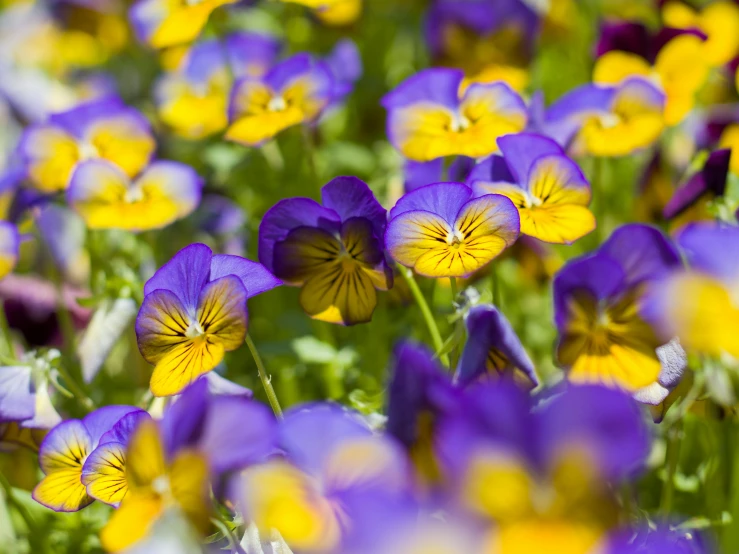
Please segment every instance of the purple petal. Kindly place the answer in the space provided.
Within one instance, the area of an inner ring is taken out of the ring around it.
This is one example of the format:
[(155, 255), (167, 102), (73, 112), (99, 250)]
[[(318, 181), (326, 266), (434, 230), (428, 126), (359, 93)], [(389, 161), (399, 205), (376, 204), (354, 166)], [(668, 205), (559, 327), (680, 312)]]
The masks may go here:
[(606, 255), (619, 263), (625, 275), (626, 281), (625, 285), (629, 287), (636, 285), (646, 280), (658, 278), (670, 270), (681, 265), (679, 256), (675, 248), (659, 229), (648, 225), (640, 224), (627, 224), (614, 231), (607, 241), (601, 245), (598, 252)]
[(262, 404), (243, 398), (232, 396), (211, 397), (206, 418), (197, 447), (207, 456), (212, 470), (218, 474), (261, 462), (277, 450), (277, 422), (269, 408)]
[(459, 89), (465, 74), (461, 70), (444, 68), (425, 69), (405, 80), (392, 91), (383, 97), (381, 104), (388, 110), (422, 102), (442, 105), (452, 110), (456, 110), (459, 104)]
[(148, 124), (141, 114), (134, 109), (128, 107), (118, 98), (108, 98), (101, 100), (97, 100), (79, 105), (70, 110), (49, 116), (49, 122), (62, 128), (77, 138), (83, 138), (90, 125), (102, 119), (106, 119), (112, 116), (128, 115), (134, 118), (142, 125), (148, 128)]
[(30, 366), (2, 366), (0, 370), (0, 423), (26, 420), (34, 417), (36, 397), (33, 389), (31, 370)]
[(725, 149), (712, 152), (702, 169), (693, 175), (677, 190), (664, 208), (663, 214), (666, 219), (672, 219), (689, 208), (705, 194), (712, 193), (717, 196), (723, 196), (725, 190), (731, 155), (731, 150)]
[(538, 380), (533, 363), (526, 352), (517, 335), (508, 321), (495, 307), (483, 305), (472, 308), (468, 314), (466, 320), (468, 335), (456, 372), (456, 377), (463, 384), (467, 384), (486, 372), (486, 366), (489, 351), (494, 348), (504, 355), (511, 365), (511, 370), (517, 369), (523, 372), (534, 385), (538, 385)]
[(355, 217), (368, 219), (371, 223), (376, 236), (382, 240), (387, 218), (387, 212), (376, 199), (373, 193), (366, 183), (355, 177), (337, 177), (332, 180), (321, 189), (322, 205), (338, 214), (342, 222)]
[(270, 271), (274, 271), (274, 243), (285, 239), (292, 229), (303, 226), (324, 228), (328, 227), (334, 231), (338, 230), (340, 218), (334, 211), (323, 207), (313, 200), (306, 198), (288, 198), (280, 201), (267, 211), (263, 217), (259, 229), (259, 245), (258, 250), (260, 262)]
[(607, 256), (595, 254), (569, 262), (555, 277), (553, 286), (554, 308), (554, 319), (559, 330), (564, 329), (567, 315), (569, 298), (574, 292), (583, 290), (589, 292), (598, 300), (604, 300), (614, 297), (625, 288), (626, 276), (621, 266), (614, 260)]
[(144, 288), (144, 296), (158, 289), (170, 291), (178, 297), (188, 311), (195, 311), (201, 290), (208, 280), (213, 253), (210, 248), (203, 244), (196, 243), (188, 246), (179, 251), (173, 258), (158, 270), (146, 284)]
[(182, 448), (194, 446), (201, 437), (207, 412), (209, 396), (208, 391), (208, 383), (206, 379), (200, 378), (186, 388), (174, 403), (169, 405), (161, 422), (162, 435), (166, 450), (170, 456)]
[(241, 77), (246, 75), (259, 76), (265, 74), (277, 59), (283, 46), (280, 40), (270, 35), (247, 32), (237, 32), (226, 37), (226, 47), (231, 65), (235, 75)]
[(500, 182), (515, 183), (515, 179), (503, 157), (499, 155), (492, 155), (477, 163), (471, 170), (465, 182), (471, 186), (475, 181), (494, 182)]
[(431, 414), (436, 420), (440, 415), (451, 413), (458, 405), (458, 395), (448, 376), (428, 348), (410, 341), (404, 341), (396, 346), (387, 395), (387, 419), (386, 431), (408, 447), (412, 446), (419, 437), (419, 419), (424, 413)]
[(632, 528), (625, 529), (613, 533), (605, 546), (604, 554), (710, 554), (714, 552), (696, 529), (688, 529), (682, 530), (663, 527), (655, 529), (645, 527), (636, 531)]
[(93, 448), (94, 444), (86, 427), (80, 420), (73, 419), (64, 421), (56, 426), (46, 435), (39, 448), (39, 464), (46, 475), (58, 468), (61, 462), (65, 462), (77, 455), (87, 456)]
[(472, 196), (472, 189), (462, 183), (436, 183), (419, 188), (403, 196), (390, 211), (390, 220), (404, 213), (412, 211), (424, 211), (439, 215), (451, 225), (455, 223), (457, 216), (463, 206)]
[(608, 52), (613, 51), (617, 51), (630, 52), (648, 60), (653, 60), (652, 55), (657, 53), (652, 48), (651, 39), (649, 31), (644, 24), (627, 21), (620, 21), (616, 22), (606, 22), (602, 25), (598, 42), (596, 46), (596, 57), (599, 57)]
[(617, 91), (616, 87), (602, 87), (591, 84), (585, 84), (571, 91), (551, 105), (545, 114), (539, 131), (551, 137), (558, 143), (563, 146), (569, 143), (579, 129), (585, 119), (589, 116), (596, 113), (607, 113), (610, 109)]
[(82, 423), (88, 431), (92, 441), (93, 447), (97, 445), (101, 438), (109, 431), (124, 417), (133, 412), (140, 412), (141, 409), (133, 406), (119, 405), (113, 405), (100, 408), (94, 411), (83, 418)]
[(735, 282), (739, 276), (739, 227), (731, 226), (721, 226), (710, 223), (693, 223), (685, 227), (679, 234), (676, 241), (683, 252), (690, 266), (698, 270), (712, 275), (727, 282)]
[(534, 466), (539, 465), (538, 440), (536, 421), (530, 413), (531, 403), (528, 394), (508, 381), (496, 381), (479, 384), (468, 389), (462, 401), (464, 409), (457, 411), (451, 416), (440, 421), (435, 442), (437, 455), (452, 479), (459, 479), (464, 474), (473, 455), (483, 449), (492, 449), (517, 456)]
[(539, 414), (544, 453), (547, 459), (552, 460), (569, 448), (584, 449), (591, 455), (605, 478), (615, 480), (627, 477), (642, 468), (650, 449), (650, 435), (638, 406), (630, 396), (619, 390), (600, 386), (571, 386), (563, 394), (552, 399)]
[(246, 398), (253, 398), (253, 391), (229, 380), (221, 376), (216, 371), (212, 371), (205, 374), (204, 378), (208, 383), (208, 391), (211, 396), (216, 396), (220, 395), (225, 396), (236, 396)]
[(334, 450), (346, 440), (371, 436), (372, 432), (357, 413), (348, 410), (336, 404), (322, 403), (295, 408), (287, 412), (279, 427), (279, 443), (291, 460), (304, 470), (318, 478), (323, 475), (324, 463)]
[(426, 162), (420, 162), (408, 159), (404, 163), (404, 186), (406, 194), (423, 186), (441, 181), (444, 168), (444, 158), (439, 158)]
[(210, 273), (210, 280), (215, 280), (224, 276), (233, 275), (239, 278), (246, 289), (248, 298), (252, 297), (282, 285), (282, 281), (273, 275), (261, 264), (238, 256), (230, 255), (216, 255), (212, 257)]
[(556, 155), (565, 156), (563, 149), (552, 139), (540, 135), (528, 133), (521, 133), (517, 134), (504, 136), (498, 139), (498, 146), (511, 172), (515, 178), (515, 182), (526, 187), (532, 166), (537, 159), (549, 155)]
[(99, 441), (99, 445), (113, 442), (127, 445), (131, 436), (138, 426), (142, 421), (151, 419), (149, 413), (141, 409), (137, 409), (125, 415), (116, 422), (109, 431), (105, 432), (101, 437)]

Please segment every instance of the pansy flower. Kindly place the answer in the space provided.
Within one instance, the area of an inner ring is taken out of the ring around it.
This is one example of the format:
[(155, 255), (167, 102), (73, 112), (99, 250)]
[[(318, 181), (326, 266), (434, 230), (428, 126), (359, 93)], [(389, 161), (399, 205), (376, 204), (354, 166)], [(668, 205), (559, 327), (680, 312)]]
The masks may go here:
[[(158, 425), (146, 414), (129, 414), (107, 434), (109, 438), (88, 458), (83, 471), (83, 479), (97, 475), (97, 480), (87, 483), (88, 493), (93, 494), (92, 485), (103, 492), (114, 489), (122, 500), (120, 507), (101, 534), (101, 539), (108, 550), (119, 551), (143, 538), (166, 511), (176, 505), (200, 531), (207, 524), (208, 502), (208, 485), (217, 483), (216, 478), (225, 472), (262, 462), (277, 451), (277, 422), (267, 407), (242, 396), (215, 394), (211, 392), (209, 379), (203, 377), (188, 387), (167, 409)], [(116, 451), (117, 469), (108, 463), (108, 451)], [(123, 476), (123, 480), (113, 487), (112, 478)]]
[(138, 0), (130, 9), (129, 16), (135, 31), (139, 39), (158, 49), (174, 46), (194, 41), (200, 34), (212, 12), (220, 6), (234, 3), (238, 0)]
[(19, 254), (20, 236), (15, 225), (7, 221), (0, 221), (0, 280), (12, 272), (17, 262)]
[(335, 405), (318, 405), (291, 409), (280, 423), (278, 431), (280, 445), (287, 457), (252, 466), (242, 472), (240, 486), (240, 507), (246, 519), (255, 523), (262, 535), (276, 529), (291, 549), (301, 552), (337, 552), (361, 523), (354, 520), (354, 506), (375, 495), (389, 500), (404, 495), (407, 491), (409, 475), (407, 463), (396, 445), (389, 440), (374, 434), (358, 415)]
[(619, 84), (610, 86), (583, 85), (571, 91), (554, 103), (545, 113), (542, 131), (564, 145), (568, 145), (570, 152), (576, 155), (589, 155), (601, 157), (624, 156), (648, 147), (658, 139), (664, 127), (665, 94), (644, 78), (629, 78)]
[(116, 166), (104, 160), (90, 160), (77, 165), (66, 193), (68, 204), (82, 217), (89, 229), (123, 229), (133, 231), (142, 231), (161, 228), (190, 214), (199, 204), (203, 181), (191, 167), (175, 161), (156, 161), (147, 167), (133, 180)]
[(40, 503), (56, 511), (67, 512), (80, 510), (93, 502), (94, 498), (89, 495), (82, 479), (84, 465), (88, 458), (104, 440), (105, 435), (123, 418), (127, 415), (141, 410), (128, 406), (106, 406), (91, 413), (81, 420), (66, 420), (52, 429), (42, 442), (39, 452), (39, 463), (45, 476), (33, 491), (33, 498)]
[(590, 186), (577, 164), (568, 158), (560, 146), (553, 140), (539, 135), (523, 133), (499, 138), (498, 142), (502, 157), (494, 156), (486, 160), (474, 168), (468, 179), (477, 195), (500, 194), (510, 198), (519, 211), (521, 233), (550, 243), (571, 243), (592, 231), (596, 225), (595, 218), (588, 208), (591, 197)]
[(447, 476), (456, 491), (459, 506), (482, 523), (490, 526), (485, 552), (550, 552), (555, 544), (555, 551), (571, 554), (587, 554), (595, 551), (617, 523), (615, 501), (609, 483), (617, 484), (641, 470), (649, 450), (649, 434), (637, 405), (624, 393), (598, 386), (572, 387), (534, 411), (529, 395), (509, 383), (497, 382), (470, 388), (463, 401), (465, 409), (456, 412), (441, 422), (436, 442), (438, 455)]
[(198, 139), (223, 130), (228, 126), (228, 106), (232, 75), (238, 78), (246, 76), (257, 78), (262, 77), (274, 63), (281, 48), (280, 42), (273, 37), (254, 33), (236, 33), (226, 37), (223, 43), (216, 40), (203, 41), (191, 48), (177, 70), (167, 73), (157, 82), (155, 96), (158, 112), (161, 120), (178, 134), (187, 138)]
[(524, 102), (508, 85), (500, 82), (486, 84), (474, 83), (462, 91), (464, 74), (461, 70), (436, 68), (424, 70), (406, 80), (383, 98), (382, 103), (388, 112), (387, 133), (390, 142), (407, 158), (417, 161), (427, 161), (446, 156), (459, 155), (477, 158), (489, 155), (497, 150), (497, 139), (501, 136), (522, 131), (527, 124), (527, 111)]
[(739, 359), (739, 342), (737, 338), (739, 331), (739, 303), (736, 296), (739, 279), (739, 226), (721, 226), (710, 223), (694, 223), (683, 229), (675, 239), (690, 265), (688, 270), (676, 270), (650, 288), (643, 312), (645, 317), (656, 323), (663, 337), (677, 336), (686, 350), (713, 356), (720, 356), (725, 353)]
[(463, 69), (468, 78), (468, 82), (489, 82), (502, 81), (518, 92), (522, 92), (529, 80), (527, 68), (530, 62), (540, 25), (540, 19), (531, 6), (518, 0), (485, 0), (479, 1), (435, 0), (427, 11), (424, 34), (435, 64)]
[(667, 0), (661, 4), (661, 12), (663, 23), (666, 27), (689, 30), (696, 29), (705, 34), (706, 39), (703, 45), (703, 58), (713, 66), (718, 66), (728, 63), (739, 54), (739, 8), (733, 2), (722, 0), (711, 2), (699, 11), (689, 4), (681, 0)]
[(539, 382), (533, 363), (511, 325), (502, 313), (492, 305), (480, 305), (472, 308), (465, 317), (468, 338), (461, 355), (455, 376), (461, 384), (467, 384), (486, 374), (515, 380), (528, 388), (536, 387)]
[(147, 282), (144, 288), (145, 297), (136, 321), (136, 332), (138, 344), (143, 357), (155, 366), (150, 385), (155, 396), (170, 396), (178, 393), (201, 375), (214, 369), (223, 359), (225, 352), (236, 349), (243, 343), (247, 330), (247, 299), (282, 284), (260, 264), (236, 256), (215, 254), (204, 244), (193, 244), (180, 251)]
[(82, 105), (66, 112), (51, 115), (46, 123), (32, 125), (25, 130), (18, 147), (19, 154), (26, 165), (29, 179), (34, 187), (43, 192), (50, 193), (67, 189), (74, 170), (81, 161), (100, 158), (115, 164), (127, 177), (134, 177), (147, 165), (155, 149), (155, 142), (148, 123), (139, 112), (126, 106), (118, 99), (107, 99)]
[(126, 476), (128, 492), (120, 507), (112, 516), (101, 532), (100, 540), (103, 546), (108, 552), (121, 552), (147, 535), (151, 526), (162, 513), (173, 508), (181, 510), (192, 525), (203, 534), (207, 528), (210, 514), (208, 468), (205, 456), (195, 451), (184, 449), (171, 458), (167, 456), (159, 428), (153, 420), (144, 420), (139, 424), (130, 440), (126, 452)]
[(597, 382), (634, 392), (658, 381), (663, 370), (656, 350), (671, 339), (661, 340), (640, 313), (645, 287), (681, 263), (674, 248), (656, 228), (635, 224), (621, 227), (604, 243), (596, 253), (570, 262), (556, 276), (554, 282), (554, 300), (555, 322), (558, 330), (557, 359), (568, 371), (569, 380), (576, 382)]
[(605, 85), (616, 85), (631, 77), (641, 77), (649, 79), (665, 92), (665, 123), (670, 126), (680, 123), (695, 105), (696, 95), (706, 82), (708, 77), (710, 68), (705, 59), (703, 38), (694, 33), (681, 33), (671, 37), (663, 32), (651, 38), (645, 28), (641, 33), (641, 28), (635, 24), (613, 24), (605, 30), (605, 35), (599, 44), (600, 54), (596, 62), (593, 73), (593, 83)]
[(259, 259), (266, 267), (287, 284), (301, 287), (300, 304), (308, 315), (319, 320), (346, 325), (369, 321), (377, 303), (377, 290), (389, 290), (393, 283), (392, 272), (385, 258), (384, 238), (386, 211), (377, 201), (367, 185), (356, 177), (338, 177), (324, 186), (321, 191), (322, 205), (309, 198), (293, 198), (280, 201), (263, 216), (259, 231)]
[(297, 54), (275, 65), (262, 77), (245, 77), (237, 81), (232, 92), (229, 109), (229, 119), (231, 123), (225, 135), (226, 139), (249, 146), (257, 146), (273, 138), (281, 131), (291, 126), (314, 121), (332, 101), (335, 86), (332, 72), (325, 62), (315, 60), (308, 54)]
[(399, 263), (414, 270), (421, 275), (432, 277), (465, 277), (482, 268), (515, 242), (519, 235), (519, 216), (516, 208), (508, 197), (497, 194), (490, 194), (474, 198), (472, 189), (461, 183), (437, 183), (419, 188), (403, 196), (391, 211), (385, 237), (388, 253)]

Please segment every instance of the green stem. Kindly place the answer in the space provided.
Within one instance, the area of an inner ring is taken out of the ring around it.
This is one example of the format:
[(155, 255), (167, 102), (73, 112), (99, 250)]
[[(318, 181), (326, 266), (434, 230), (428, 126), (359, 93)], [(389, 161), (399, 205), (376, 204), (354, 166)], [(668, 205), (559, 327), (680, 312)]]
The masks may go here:
[(10, 329), (5, 312), (5, 308), (3, 304), (0, 310), (0, 328), (2, 332), (2, 336), (4, 344), (5, 353), (10, 357), (13, 358), (15, 353), (14, 351), (12, 337)]
[[(413, 296), (421, 311), (434, 345), (437, 354), (442, 350), (443, 344), (442, 338), (432, 312), (423, 294), (414, 278), (412, 270), (398, 265), (399, 270), (409, 287)], [(444, 364), (448, 367), (450, 363), (449, 358), (447, 354), (440, 354), (439, 357)]]
[(600, 245), (606, 238), (605, 229), (605, 220), (607, 212), (607, 191), (605, 186), (604, 173), (604, 162), (602, 157), (593, 157), (593, 174), (591, 180), (591, 190), (595, 192), (596, 198), (595, 207), (596, 227), (594, 235), (597, 242), (596, 247)]
[(451, 277), (450, 280), (450, 284), (452, 299), (452, 304), (456, 301), (458, 293), (458, 286), (457, 282), (456, 277)]
[(248, 333), (245, 338), (245, 342), (251, 353), (257, 367), (259, 376), (262, 383), (270, 405), (278, 418), (281, 418), (283, 414), (282, 410), (271, 382), (271, 378), (267, 374), (265, 367), (253, 341)]
[(674, 497), (674, 481), (677, 470), (680, 454), (681, 443), (683, 431), (681, 420), (667, 430), (667, 445), (665, 459), (666, 473), (665, 482), (662, 491), (660, 506), (660, 512), (664, 515), (669, 515), (671, 511)]
[(502, 309), (501, 302), (501, 297), (500, 284), (497, 269), (497, 267), (494, 262), (491, 266), (491, 282), (492, 302), (494, 306), (498, 309)]
[(311, 132), (312, 132), (311, 128), (307, 125), (303, 125), (302, 128), (304, 147), (309, 171), (312, 178), (319, 190), (319, 198), (320, 196), (322, 184), (319, 177), (315, 156), (315, 146)]

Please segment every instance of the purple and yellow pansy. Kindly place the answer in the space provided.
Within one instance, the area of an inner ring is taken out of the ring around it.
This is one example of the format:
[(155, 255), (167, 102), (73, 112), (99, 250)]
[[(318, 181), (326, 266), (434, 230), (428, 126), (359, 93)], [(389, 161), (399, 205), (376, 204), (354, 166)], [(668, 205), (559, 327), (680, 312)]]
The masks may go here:
[(518, 211), (510, 199), (499, 194), (491, 194), (475, 197), (472, 188), (460, 183), (436, 183), (419, 188), (403, 196), (390, 212), (384, 239), (390, 256), (400, 264), (413, 269), (418, 274), (430, 277), (465, 277), (485, 266), (515, 242), (519, 235), (520, 224)]
[(554, 316), (559, 335), (557, 358), (560, 364), (567, 369), (569, 380), (579, 383), (599, 383), (633, 392), (638, 391), (659, 381), (663, 369), (657, 350), (673, 337), (661, 338), (641, 313), (645, 289), (681, 263), (675, 249), (659, 230), (645, 225), (633, 224), (621, 227), (593, 254), (571, 261), (556, 276), (554, 282)]
[(161, 49), (184, 44), (194, 41), (201, 33), (213, 11), (222, 6), (234, 3), (238, 0), (138, 0), (131, 8), (129, 14), (130, 20), (139, 40), (148, 44), (154, 48)]
[(247, 76), (237, 81), (231, 94), (229, 109), (229, 118), (230, 124), (225, 135), (225, 139), (249, 146), (258, 146), (273, 138), (281, 131), (295, 125), (309, 123), (316, 120), (334, 98), (335, 80), (330, 68), (325, 62), (316, 60), (307, 53), (295, 55), (275, 65), (261, 77)]
[(286, 284), (301, 287), (300, 304), (309, 316), (327, 322), (349, 325), (370, 321), (377, 302), (377, 290), (389, 290), (393, 284), (393, 275), (386, 259), (384, 241), (386, 211), (377, 201), (367, 185), (356, 177), (338, 177), (324, 186), (321, 191), (322, 205), (309, 198), (293, 198), (280, 201), (265, 214), (260, 225), (259, 236), (259, 260)]
[(119, 465), (125, 466), (126, 495), (100, 535), (103, 547), (111, 553), (126, 550), (149, 535), (155, 523), (171, 509), (180, 512), (195, 530), (203, 534), (207, 528), (211, 505), (209, 498), (210, 487), (222, 473), (262, 462), (277, 451), (277, 423), (267, 407), (240, 395), (210, 393), (210, 381), (204, 377), (188, 387), (166, 411), (161, 421), (156, 422), (146, 415), (134, 422), (127, 416), (125, 444), (115, 444), (121, 451)]
[(591, 197), (590, 186), (577, 164), (569, 158), (555, 141), (541, 135), (523, 133), (502, 137), (497, 141), (503, 158), (495, 155), (476, 166), (467, 178), (477, 195), (500, 194), (509, 198), (519, 210), (521, 233), (546, 242), (569, 244), (591, 232), (596, 226), (595, 218), (588, 208)]
[(668, 39), (664, 31), (651, 38), (646, 28), (634, 23), (609, 24), (603, 31), (599, 47), (600, 54), (593, 71), (593, 83), (604, 85), (616, 85), (631, 77), (642, 77), (655, 83), (665, 93), (665, 110), (664, 115), (666, 125), (673, 126), (683, 121), (695, 106), (697, 95), (708, 79), (710, 70), (704, 51), (704, 38), (693, 32), (685, 32)]
[(227, 255), (214, 255), (208, 247), (202, 244), (193, 244), (180, 251), (147, 282), (144, 288), (145, 297), (136, 321), (136, 331), (139, 348), (143, 357), (155, 366), (151, 381), (151, 391), (157, 396), (170, 396), (178, 393), (200, 376), (214, 369), (223, 359), (225, 352), (238, 348), (244, 341), (247, 330), (247, 299), (280, 285), (280, 281), (260, 264), (237, 256)]
[(690, 224), (679, 232), (675, 240), (688, 263), (688, 269), (677, 268), (649, 289), (643, 313), (648, 320), (654, 322), (663, 337), (676, 336), (687, 351), (717, 357), (727, 354), (739, 359), (739, 348), (736, 338), (739, 331), (739, 304), (737, 300), (737, 287), (739, 283), (739, 227), (705, 222)]
[(189, 50), (177, 69), (163, 75), (156, 84), (155, 97), (160, 119), (178, 134), (186, 138), (199, 139), (224, 130), (228, 124), (228, 106), (233, 77), (239, 78), (244, 77), (261, 78), (275, 62), (281, 48), (280, 41), (268, 35), (252, 33), (234, 33), (226, 37), (222, 43), (216, 40), (209, 40), (198, 43)]
[(472, 308), (467, 314), (465, 320), (468, 336), (455, 373), (455, 378), (460, 384), (465, 385), (477, 380), (484, 376), (488, 376), (513, 380), (528, 389), (536, 387), (539, 383), (534, 365), (517, 335), (504, 315), (493, 305), (480, 305)]
[(615, 157), (628, 155), (651, 146), (660, 136), (665, 125), (664, 118), (665, 97), (663, 92), (642, 77), (631, 77), (617, 85), (603, 86), (592, 84), (583, 85), (571, 91), (557, 101), (546, 111), (540, 131), (556, 140), (575, 155), (589, 155), (599, 157)]
[[(619, 483), (642, 468), (649, 450), (649, 435), (636, 404), (624, 393), (597, 386), (572, 387), (535, 411), (531, 410), (531, 399), (517, 387), (507, 383), (489, 383), (469, 390), (464, 399), (465, 410), (459, 410), (441, 422), (436, 444), (440, 463), (450, 481), (456, 485), (459, 506), (476, 518), (491, 525), (484, 552), (516, 553), (545, 551), (588, 554), (594, 552), (616, 526), (616, 505), (607, 483)], [(607, 440), (602, 429), (609, 429)]]
[(90, 229), (122, 229), (132, 231), (144, 231), (163, 227), (190, 214), (199, 204), (203, 181), (191, 167), (175, 161), (156, 161), (144, 169), (134, 180), (116, 166), (104, 160), (89, 160), (79, 164), (73, 174), (66, 195), (69, 205), (79, 214)]
[(476, 82), (463, 89), (464, 74), (461, 70), (436, 68), (424, 70), (406, 80), (383, 98), (382, 104), (388, 112), (387, 133), (390, 142), (407, 158), (417, 161), (429, 161), (437, 158), (456, 155), (478, 158), (490, 155), (497, 150), (497, 139), (504, 135), (522, 131), (527, 123), (527, 109), (522, 99), (507, 85), (501, 82), (481, 84)]
[(134, 177), (149, 163), (156, 145), (147, 121), (140, 113), (116, 99), (106, 99), (81, 105), (69, 111), (51, 115), (47, 122), (28, 126), (19, 142), (18, 153), (26, 167), (29, 180), (33, 187), (44, 193), (51, 193), (64, 190), (68, 187), (75, 169), (83, 160), (102, 159), (114, 164), (128, 177)]
[[(81, 420), (71, 419), (58, 424), (44, 439), (39, 449), (39, 462), (45, 476), (33, 491), (33, 498), (40, 503), (56, 511), (67, 512), (80, 510), (93, 502), (96, 497), (113, 504), (121, 500), (126, 478), (123, 467), (119, 460), (120, 450), (105, 445), (110, 441), (117, 445), (115, 425), (131, 414), (142, 412), (140, 409), (128, 406), (107, 406), (93, 412)], [(91, 489), (95, 496), (88, 494), (87, 480), (97, 483)], [(85, 474), (85, 466), (90, 457), (95, 460)]]
[(357, 414), (332, 404), (318, 404), (297, 408), (287, 413), (278, 428), (279, 444), (286, 457), (248, 467), (240, 476), (240, 507), (245, 517), (254, 522), (261, 533), (269, 533), (275, 529), (293, 550), (303, 552), (324, 552), (341, 551), (342, 544), (346, 544), (357, 530), (354, 513), (368, 499), (378, 496), (391, 499), (406, 495), (408, 488), (409, 468), (399, 448), (389, 439), (374, 434)]
[(13, 271), (18, 260), (20, 241), (20, 236), (16, 227), (13, 223), (6, 221), (0, 221), (0, 279), (5, 277)]

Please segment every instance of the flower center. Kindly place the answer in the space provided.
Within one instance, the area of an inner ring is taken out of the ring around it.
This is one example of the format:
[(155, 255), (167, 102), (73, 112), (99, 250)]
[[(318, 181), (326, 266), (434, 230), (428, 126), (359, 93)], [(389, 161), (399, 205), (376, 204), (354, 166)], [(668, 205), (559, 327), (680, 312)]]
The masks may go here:
[(271, 98), (267, 106), (267, 109), (272, 112), (276, 112), (283, 111), (287, 108), (287, 104), (284, 98), (280, 96), (276, 96)]
[(96, 147), (92, 144), (88, 142), (83, 142), (78, 146), (79, 156), (81, 161), (97, 158), (99, 157), (99, 153)]
[(450, 125), (450, 131), (457, 133), (463, 132), (471, 126), (471, 122), (468, 118), (461, 114), (455, 114), (452, 118)]
[(205, 334), (204, 330), (198, 321), (193, 321), (185, 332), (185, 336), (190, 339), (199, 337)]
[(137, 186), (133, 186), (127, 190), (124, 196), (124, 201), (127, 203), (133, 203), (140, 202), (144, 200), (144, 195), (143, 190)]
[(458, 250), (462, 245), (464, 240), (464, 236), (460, 232), (456, 230), (450, 233), (449, 233), (446, 240), (448, 245), (452, 247), (453, 249)]
[(152, 481), (151, 487), (154, 492), (161, 496), (167, 495), (170, 491), (170, 484), (169, 480), (167, 476), (159, 476)]

